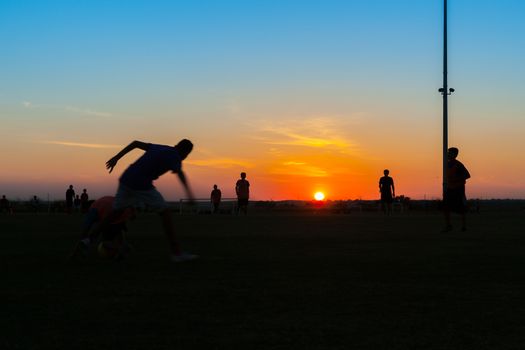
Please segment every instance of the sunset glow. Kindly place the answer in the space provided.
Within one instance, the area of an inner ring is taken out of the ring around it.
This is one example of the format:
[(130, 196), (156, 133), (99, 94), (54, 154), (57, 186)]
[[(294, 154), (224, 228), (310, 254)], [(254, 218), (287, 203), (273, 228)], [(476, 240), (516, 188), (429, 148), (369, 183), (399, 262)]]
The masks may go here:
[(314, 199), (318, 201), (322, 201), (326, 198), (325, 197), (324, 193), (320, 192), (316, 192), (314, 195)]

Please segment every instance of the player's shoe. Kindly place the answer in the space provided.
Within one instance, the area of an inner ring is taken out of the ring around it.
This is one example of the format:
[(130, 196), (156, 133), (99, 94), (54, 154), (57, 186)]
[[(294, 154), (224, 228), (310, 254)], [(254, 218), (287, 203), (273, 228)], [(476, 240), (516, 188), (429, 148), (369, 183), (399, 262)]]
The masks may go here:
[(173, 254), (171, 256), (171, 261), (175, 263), (178, 263), (190, 261), (200, 258), (198, 257), (200, 256), (192, 254), (185, 252), (183, 252), (177, 255)]

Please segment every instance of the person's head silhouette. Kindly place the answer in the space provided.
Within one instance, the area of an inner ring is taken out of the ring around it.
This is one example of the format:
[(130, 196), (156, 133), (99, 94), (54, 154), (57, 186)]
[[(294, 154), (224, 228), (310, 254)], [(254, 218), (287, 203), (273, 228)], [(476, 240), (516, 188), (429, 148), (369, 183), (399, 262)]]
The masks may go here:
[(182, 139), (176, 146), (175, 144), (175, 147), (179, 153), (181, 160), (184, 160), (189, 154), (192, 150), (193, 148), (193, 144), (190, 140), (186, 139)]
[(448, 149), (447, 155), (449, 160), (454, 160), (458, 156), (459, 152), (458, 148), (454, 147), (452, 147)]
[(384, 173), (385, 176), (388, 176), (389, 174), (389, 170), (387, 169), (385, 169), (383, 173)]
[(73, 189), (73, 185), (71, 185), (70, 184), (69, 189)]
[(216, 184), (212, 187), (216, 190), (218, 186)]
[(242, 177), (240, 178), (244, 180), (246, 178), (246, 174), (247, 173), (243, 172), (239, 175)]

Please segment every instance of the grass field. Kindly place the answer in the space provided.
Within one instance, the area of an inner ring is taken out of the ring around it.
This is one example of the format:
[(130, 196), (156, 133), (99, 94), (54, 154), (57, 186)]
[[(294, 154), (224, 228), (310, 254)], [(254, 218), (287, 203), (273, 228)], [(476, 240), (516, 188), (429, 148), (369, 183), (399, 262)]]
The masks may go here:
[(201, 260), (175, 265), (169, 262), (166, 243), (157, 218), (151, 214), (142, 214), (130, 226), (128, 237), (135, 247), (134, 253), (124, 262), (103, 261), (94, 254), (84, 261), (68, 262), (64, 259), (78, 238), (80, 216), (23, 214), (0, 217), (1, 288), (0, 349), (353, 349), (525, 349), (525, 213), (514, 212), (471, 215), (469, 232), (439, 233), (444, 221), (439, 214), (398, 214), (390, 218), (375, 214), (327, 215), (278, 215), (262, 214), (246, 217), (222, 216), (175, 216), (184, 249), (201, 255)]

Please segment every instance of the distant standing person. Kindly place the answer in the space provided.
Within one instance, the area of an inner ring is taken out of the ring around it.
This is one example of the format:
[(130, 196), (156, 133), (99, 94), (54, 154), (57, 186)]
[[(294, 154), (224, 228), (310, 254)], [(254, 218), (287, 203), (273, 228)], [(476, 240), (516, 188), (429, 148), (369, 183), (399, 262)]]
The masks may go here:
[(442, 231), (447, 232), (452, 230), (452, 226), (450, 216), (450, 212), (455, 212), (461, 215), (462, 221), (462, 231), (466, 231), (466, 197), (465, 190), (466, 180), (470, 178), (470, 174), (464, 165), (456, 159), (459, 152), (458, 148), (453, 147), (448, 149), (447, 183), (447, 187), (444, 195), (443, 202), (446, 224), (446, 228)]
[(4, 212), (4, 211), (9, 214), (13, 213), (12, 212), (11, 206), (9, 201), (4, 194), (0, 200), (0, 213)]
[(213, 206), (213, 213), (218, 213), (222, 195), (221, 191), (219, 190), (217, 185), (215, 184), (211, 193), (210, 199)]
[(87, 189), (83, 189), (83, 192), (80, 197), (81, 203), (81, 211), (82, 213), (86, 213), (88, 211), (89, 205), (89, 196), (87, 193)]
[(379, 189), (381, 196), (381, 206), (384, 213), (388, 215), (392, 213), (392, 203), (395, 196), (395, 190), (393, 178), (389, 176), (389, 169), (383, 170), (384, 176), (380, 178), (379, 183)]
[(30, 202), (32, 211), (36, 213), (39, 211), (40, 202), (39, 198), (35, 195), (34, 195)]
[(69, 215), (70, 214), (72, 213), (75, 195), (75, 192), (73, 188), (73, 185), (70, 185), (66, 192), (65, 197), (66, 195), (66, 211)]
[(191, 141), (184, 139), (174, 146), (146, 143), (135, 140), (106, 162), (106, 168), (111, 172), (121, 158), (131, 151), (137, 148), (144, 151), (143, 155), (126, 169), (119, 179), (119, 183), (113, 206), (112, 212), (103, 219), (98, 225), (88, 232), (84, 232), (73, 256), (77, 254), (77, 249), (86, 254), (94, 240), (107, 229), (111, 222), (121, 215), (128, 208), (143, 204), (159, 212), (164, 231), (169, 241), (172, 262), (182, 262), (197, 259), (197, 255), (186, 253), (181, 250), (178, 242), (170, 208), (162, 196), (153, 185), (153, 181), (169, 171), (177, 175), (183, 185), (187, 195), (193, 203), (194, 197), (182, 168), (182, 162), (194, 148)]
[(74, 200), (74, 204), (75, 212), (79, 212), (81, 207), (81, 200), (79, 195), (76, 195)]
[(246, 179), (246, 174), (247, 173), (243, 172), (240, 174), (241, 178), (236, 183), (236, 188), (235, 186), (236, 193), (238, 200), (238, 206), (237, 210), (238, 214), (241, 210), (246, 216), (247, 212), (247, 209), (249, 201), (249, 196), (250, 184)]

